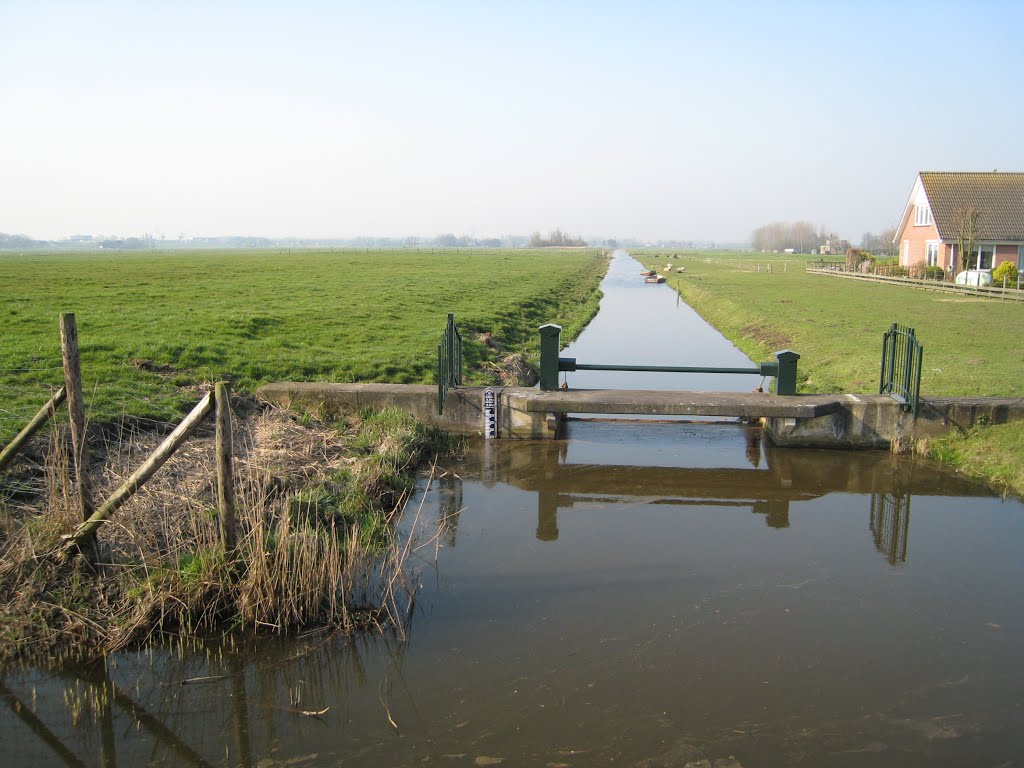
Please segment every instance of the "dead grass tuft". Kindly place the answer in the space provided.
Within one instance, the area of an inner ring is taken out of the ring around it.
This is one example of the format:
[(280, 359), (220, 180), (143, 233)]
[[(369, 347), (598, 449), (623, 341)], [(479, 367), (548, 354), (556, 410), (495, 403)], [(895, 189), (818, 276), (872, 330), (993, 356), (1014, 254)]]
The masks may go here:
[[(79, 520), (78, 502), (73, 493), (65, 429), (53, 430), (34, 459), (36, 470), (20, 495), (0, 499), (0, 659), (85, 658), (144, 643), (165, 632), (193, 635), (236, 629), (275, 633), (322, 624), (350, 632), (360, 627), (402, 628), (414, 592), (405, 569), (407, 550), (394, 534), (394, 524), (409, 498), (412, 471), (442, 438), (398, 413), (363, 414), (342, 424), (331, 424), (246, 402), (235, 421), (234, 452), (239, 542), (235, 557), (227, 558), (220, 547), (212, 428), (196, 434), (99, 532), (93, 566), (82, 557), (61, 568), (49, 556)], [(158, 444), (162, 435), (130, 425), (121, 430), (96, 431), (102, 438), (92, 449), (97, 500), (107, 497)]]

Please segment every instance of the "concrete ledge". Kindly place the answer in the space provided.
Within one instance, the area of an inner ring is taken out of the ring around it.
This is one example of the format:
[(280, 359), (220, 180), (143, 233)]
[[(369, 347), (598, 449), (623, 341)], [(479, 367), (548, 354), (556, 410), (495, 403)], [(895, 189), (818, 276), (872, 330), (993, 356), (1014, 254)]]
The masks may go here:
[(526, 412), (627, 414), (662, 415), (728, 416), (746, 418), (759, 418), (771, 416), (806, 419), (834, 413), (840, 408), (840, 395), (808, 395), (780, 396), (764, 393), (678, 392), (642, 390), (565, 390), (543, 391), (533, 389), (523, 390), (510, 388), (507, 392), (510, 406)]
[[(930, 398), (922, 400), (916, 420), (889, 396), (852, 394), (779, 396), (763, 393), (667, 392), (627, 390), (569, 390), (543, 391), (533, 388), (493, 386), (496, 397), (499, 437), (546, 439), (556, 438), (566, 413), (716, 416), (763, 419), (766, 435), (778, 446), (886, 449), (896, 440), (914, 440), (942, 435), (954, 429), (966, 430), (978, 424), (998, 424), (1024, 419), (1024, 398)], [(362, 408), (400, 407), (424, 422), (454, 433), (478, 435), (483, 433), (483, 387), (461, 387), (448, 391), (444, 415), (437, 414), (437, 387), (432, 385), (305, 383), (281, 382), (262, 386), (256, 394), (281, 406), (299, 408), (333, 417)]]
[(839, 409), (833, 414), (805, 420), (782, 417), (770, 417), (765, 420), (765, 432), (775, 444), (788, 447), (834, 447), (888, 449), (894, 441), (909, 441), (941, 436), (954, 429), (965, 430), (979, 424), (1000, 424), (1024, 419), (1024, 398), (930, 398), (921, 401), (917, 418), (902, 410), (900, 404), (887, 395), (840, 395)]

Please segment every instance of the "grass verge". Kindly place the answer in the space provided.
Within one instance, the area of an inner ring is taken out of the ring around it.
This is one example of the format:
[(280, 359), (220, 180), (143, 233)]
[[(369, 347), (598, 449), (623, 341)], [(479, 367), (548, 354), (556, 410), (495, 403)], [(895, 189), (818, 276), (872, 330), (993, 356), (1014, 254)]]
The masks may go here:
[(1005, 424), (977, 427), (964, 434), (953, 433), (940, 439), (929, 441), (927, 455), (950, 465), (967, 474), (983, 477), (997, 486), (1024, 499), (1024, 421)]
[[(650, 268), (661, 268), (667, 263), (685, 266), (685, 273), (671, 273), (667, 280), (697, 312), (755, 361), (771, 360), (775, 351), (788, 348), (800, 353), (798, 390), (805, 392), (877, 393), (882, 336), (894, 321), (913, 327), (924, 348), (921, 395), (1024, 397), (1024, 361), (1015, 329), (1021, 328), (1023, 306), (1015, 303), (937, 293), (909, 287), (875, 284), (809, 273), (803, 267), (808, 257), (740, 252), (687, 252), (678, 260), (668, 259), (664, 251), (638, 251), (632, 254)], [(929, 442), (929, 455), (1020, 496), (1024, 496), (1020, 467), (1024, 467), (1024, 426), (1014, 424), (979, 428), (967, 434)]]

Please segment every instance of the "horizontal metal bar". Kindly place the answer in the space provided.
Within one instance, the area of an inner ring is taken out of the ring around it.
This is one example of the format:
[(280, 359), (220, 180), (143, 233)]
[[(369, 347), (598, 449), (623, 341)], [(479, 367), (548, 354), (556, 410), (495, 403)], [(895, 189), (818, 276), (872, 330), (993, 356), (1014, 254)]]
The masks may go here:
[(763, 373), (761, 368), (687, 367), (655, 366), (600, 365), (596, 364), (582, 364), (576, 363), (573, 370), (633, 371), (638, 372), (664, 372), (687, 373), (710, 373), (739, 374), (772, 375)]

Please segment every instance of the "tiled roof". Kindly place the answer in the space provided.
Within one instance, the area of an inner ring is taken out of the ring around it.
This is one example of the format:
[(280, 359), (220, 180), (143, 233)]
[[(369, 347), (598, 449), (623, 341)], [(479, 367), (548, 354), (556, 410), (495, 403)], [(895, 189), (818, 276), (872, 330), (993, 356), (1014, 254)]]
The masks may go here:
[(939, 235), (943, 240), (953, 241), (957, 238), (958, 221), (964, 208), (975, 206), (979, 212), (977, 241), (1024, 242), (1024, 173), (921, 172), (920, 176), (928, 199)]

